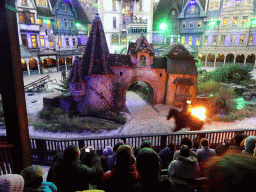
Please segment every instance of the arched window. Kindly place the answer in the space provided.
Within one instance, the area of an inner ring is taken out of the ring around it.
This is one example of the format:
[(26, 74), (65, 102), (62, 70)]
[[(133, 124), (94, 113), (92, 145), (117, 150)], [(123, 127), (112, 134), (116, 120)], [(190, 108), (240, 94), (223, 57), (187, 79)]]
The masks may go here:
[(146, 64), (146, 57), (143, 55), (141, 55), (140, 59), (141, 63), (140, 64), (141, 66), (145, 66)]
[(120, 39), (120, 43), (122, 44), (126, 44), (127, 42), (127, 38), (126, 34), (121, 34)]
[(112, 44), (119, 43), (118, 33), (117, 35), (116, 33), (112, 35), (112, 41), (111, 39)]

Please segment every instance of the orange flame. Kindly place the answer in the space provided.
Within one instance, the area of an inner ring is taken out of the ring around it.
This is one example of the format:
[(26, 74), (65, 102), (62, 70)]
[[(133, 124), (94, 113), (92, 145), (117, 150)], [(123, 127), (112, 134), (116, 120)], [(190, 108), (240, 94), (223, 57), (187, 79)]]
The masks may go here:
[(203, 121), (206, 119), (206, 109), (202, 107), (197, 107), (199, 108), (191, 108), (191, 114), (196, 117)]

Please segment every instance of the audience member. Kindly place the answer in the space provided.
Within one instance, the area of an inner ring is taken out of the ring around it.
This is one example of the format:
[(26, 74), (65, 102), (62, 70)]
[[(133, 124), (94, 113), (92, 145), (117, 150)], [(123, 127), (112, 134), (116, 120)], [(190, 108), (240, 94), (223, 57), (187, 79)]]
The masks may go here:
[(60, 152), (56, 153), (53, 157), (53, 163), (48, 172), (46, 180), (48, 181), (46, 182), (53, 182), (52, 174), (52, 170), (54, 163), (58, 161), (62, 161), (63, 159), (63, 152)]
[(244, 154), (253, 156), (256, 142), (256, 136), (249, 136), (245, 139), (244, 144), (244, 150), (241, 152)]
[(106, 192), (114, 192), (125, 191), (130, 192), (133, 185), (139, 181), (139, 175), (137, 171), (136, 166), (133, 159), (132, 148), (128, 145), (122, 145), (117, 149), (116, 154), (116, 163), (111, 169), (111, 171), (104, 173), (104, 174), (101, 178), (100, 185), (96, 188), (104, 190)]
[[(64, 153), (64, 157), (62, 161), (58, 161), (54, 164), (52, 173), (53, 175), (53, 182), (57, 187), (59, 192), (69, 192), (80, 191), (89, 189), (89, 183), (95, 183), (93, 182), (103, 175), (100, 159), (95, 150), (91, 147), (87, 147), (90, 151), (87, 156), (87, 158), (90, 158), (91, 163), (91, 167), (86, 165), (82, 165), (79, 159), (81, 154), (81, 152), (78, 147), (74, 145), (70, 145), (65, 148)], [(85, 152), (85, 148), (83, 147), (82, 152)]]
[(119, 142), (115, 144), (113, 148), (113, 154), (108, 156), (107, 159), (108, 169), (110, 169), (114, 166), (116, 158), (116, 152), (119, 146), (123, 145), (123, 143), (121, 142)]
[(162, 169), (167, 169), (170, 163), (173, 159), (173, 158), (176, 148), (175, 144), (171, 143), (169, 143), (169, 145), (164, 149), (163, 149), (159, 152), (159, 156), (161, 160), (161, 163)]
[(203, 138), (200, 140), (201, 148), (202, 149), (198, 149), (196, 152), (197, 158), (198, 162), (203, 164), (210, 158), (217, 155), (216, 154), (216, 153), (214, 149), (210, 149), (209, 146), (209, 140), (205, 138)]
[(223, 154), (227, 151), (231, 144), (231, 140), (229, 138), (225, 138), (224, 141), (225, 142), (220, 145), (215, 149), (217, 157), (218, 156), (224, 155)]
[(24, 180), (22, 176), (17, 174), (8, 174), (4, 175), (1, 175), (0, 178), (0, 191), (3, 192), (23, 192), (24, 186)]
[(149, 140), (145, 140), (141, 143), (140, 148), (140, 149), (145, 148), (152, 148), (151, 143), (151, 141)]
[(108, 166), (107, 159), (108, 156), (113, 154), (113, 148), (111, 146), (107, 146), (103, 151), (103, 155), (100, 157), (102, 166), (103, 172), (105, 172), (109, 170)]
[[(192, 146), (192, 142), (190, 138), (186, 137), (185, 137), (181, 139), (181, 146), (184, 145), (188, 146), (189, 150), (189, 156), (193, 156), (196, 157), (196, 153), (195, 152), (191, 150)], [(173, 159), (176, 160), (179, 155), (180, 151), (178, 150), (179, 151), (175, 151)]]
[(176, 159), (171, 162), (168, 168), (168, 173), (170, 178), (174, 180), (177, 179), (181, 179), (196, 178), (197, 175), (199, 170), (199, 165), (197, 160), (196, 157), (188, 155), (190, 154), (190, 150), (188, 146), (184, 145), (182, 145), (180, 149), (180, 152)]
[(44, 182), (43, 179), (43, 171), (40, 165), (32, 165), (22, 170), (21, 175), (24, 179), (24, 191), (33, 191), (30, 189), (38, 190), (44, 192), (57, 192), (57, 187), (51, 182)]
[(208, 164), (207, 168), (208, 172), (208, 180), (204, 186), (203, 184), (203, 190), (210, 192), (223, 192), (246, 191), (250, 191), (254, 189), (254, 184), (256, 176), (256, 158), (240, 153), (233, 152), (232, 151), (227, 153), (222, 156), (217, 156), (212, 159)]
[(196, 152), (198, 148), (199, 149), (200, 148), (200, 144), (198, 140), (196, 138), (195, 140), (194, 138), (193, 143), (192, 151)]
[[(176, 190), (175, 189), (175, 184), (170, 181), (168, 177), (161, 177), (159, 176), (160, 170), (160, 165), (159, 158), (157, 154), (153, 149), (149, 148), (143, 148), (139, 151), (136, 162), (138, 171), (141, 177), (141, 180), (133, 186), (133, 190), (132, 191), (136, 192), (140, 192), (144, 191), (148, 192), (163, 191), (178, 191)], [(188, 190), (188, 186), (186, 186), (187, 188)]]
[(232, 150), (234, 152), (238, 153), (242, 153), (242, 149), (243, 150), (240, 145), (243, 140), (248, 136), (244, 134), (237, 134), (232, 138), (231, 143), (231, 145), (228, 150), (228, 151)]

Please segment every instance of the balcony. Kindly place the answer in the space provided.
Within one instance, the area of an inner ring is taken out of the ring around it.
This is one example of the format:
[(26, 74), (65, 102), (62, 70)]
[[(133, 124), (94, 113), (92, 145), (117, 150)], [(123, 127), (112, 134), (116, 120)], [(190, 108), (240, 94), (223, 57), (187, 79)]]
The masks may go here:
[(40, 25), (38, 24), (27, 24), (21, 23), (19, 24), (20, 30), (27, 31), (34, 31), (39, 32), (40, 30), (39, 31)]

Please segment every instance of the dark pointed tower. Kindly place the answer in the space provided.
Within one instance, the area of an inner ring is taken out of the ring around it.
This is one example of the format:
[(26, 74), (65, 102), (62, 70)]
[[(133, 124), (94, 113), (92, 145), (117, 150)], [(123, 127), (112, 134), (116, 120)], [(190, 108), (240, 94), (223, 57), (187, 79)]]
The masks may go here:
[(83, 75), (88, 76), (88, 75), (97, 74), (113, 74), (113, 72), (110, 68), (110, 64), (109, 62), (110, 58), (110, 54), (108, 48), (105, 35), (104, 32), (102, 23), (100, 18), (98, 14), (96, 14), (96, 16), (94, 20), (93, 21), (92, 26), (89, 37), (83, 57), (82, 62)]

